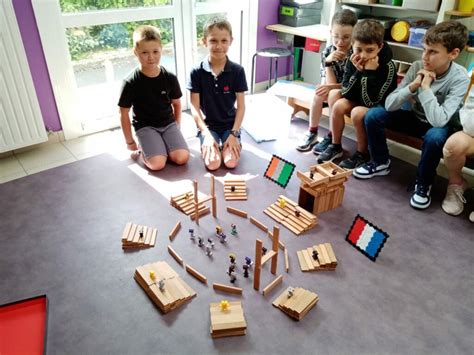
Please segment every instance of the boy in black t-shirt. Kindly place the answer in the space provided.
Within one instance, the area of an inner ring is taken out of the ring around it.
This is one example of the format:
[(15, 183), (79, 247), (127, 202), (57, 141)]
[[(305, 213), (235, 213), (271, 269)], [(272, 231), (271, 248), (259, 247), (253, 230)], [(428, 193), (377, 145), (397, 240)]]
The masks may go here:
[(241, 149), (240, 138), (240, 132), (245, 110), (245, 93), (248, 89), (243, 67), (229, 60), (227, 54), (233, 39), (231, 25), (227, 20), (218, 17), (210, 19), (204, 26), (203, 42), (210, 54), (191, 71), (187, 88), (191, 93), (191, 111), (199, 131), (198, 135), (201, 141), (201, 152), (207, 170), (215, 170), (220, 167), (222, 160), (227, 168), (235, 168), (239, 161)]
[(179, 165), (185, 164), (189, 158), (189, 151), (184, 138), (178, 126), (181, 118), (181, 104), (180, 99), (182, 95), (178, 81), (175, 75), (166, 71), (160, 64), (162, 47), (160, 34), (158, 28), (151, 26), (140, 26), (133, 33), (134, 52), (138, 59), (140, 65), (123, 82), (119, 101), (121, 124), (122, 129), (128, 149), (134, 151), (131, 158), (139, 158), (140, 152), (132, 134), (129, 112), (133, 106), (132, 121), (142, 154), (145, 165), (151, 170), (157, 171), (163, 169), (168, 159)]

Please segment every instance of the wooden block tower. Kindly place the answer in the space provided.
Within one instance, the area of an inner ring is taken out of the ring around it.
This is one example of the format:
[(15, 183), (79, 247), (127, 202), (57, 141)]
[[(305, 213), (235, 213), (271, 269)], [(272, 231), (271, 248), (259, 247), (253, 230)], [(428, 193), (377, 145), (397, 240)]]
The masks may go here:
[(297, 170), (297, 176), (301, 179), (298, 205), (311, 212), (316, 215), (323, 212), (336, 208), (342, 203), (345, 188), (344, 184), (348, 176), (352, 174), (352, 170), (342, 168), (331, 162), (315, 165), (310, 167), (310, 171), (303, 173)]

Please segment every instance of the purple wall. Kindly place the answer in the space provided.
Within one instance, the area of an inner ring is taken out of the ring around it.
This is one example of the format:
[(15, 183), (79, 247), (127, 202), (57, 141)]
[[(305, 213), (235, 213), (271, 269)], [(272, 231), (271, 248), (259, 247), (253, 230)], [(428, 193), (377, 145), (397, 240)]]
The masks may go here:
[[(277, 34), (264, 28), (268, 25), (277, 24), (278, 22), (278, 9), (280, 1), (278, 0), (259, 0), (258, 12), (257, 43), (257, 50), (258, 50), (268, 47), (283, 47), (287, 48), (289, 47), (277, 43)], [(256, 82), (268, 81), (269, 73), (269, 59), (265, 58), (257, 57), (256, 72)], [(280, 76), (287, 75), (290, 71), (290, 58), (283, 58), (278, 61), (278, 75)]]
[(13, 0), (13, 4), (27, 57), (41, 111), (45, 125), (49, 130), (57, 131), (61, 130), (61, 125), (58, 112), (44, 55), (38, 30), (31, 2), (31, 0)]
[[(34, 14), (31, 2), (31, 0), (13, 0), (13, 4), (15, 11), (33, 80), (44, 122), (47, 128), (56, 131), (61, 130), (61, 125), (49, 75)], [(257, 42), (257, 49), (268, 47), (283, 46), (276, 44), (276, 34), (266, 29), (266, 25), (278, 23), (278, 12), (279, 0), (259, 0), (258, 17)], [(266, 58), (257, 58), (256, 73), (256, 82), (268, 81), (269, 60)], [(279, 76), (285, 75), (290, 72), (289, 65), (290, 67), (289, 59), (281, 59), (279, 62)]]

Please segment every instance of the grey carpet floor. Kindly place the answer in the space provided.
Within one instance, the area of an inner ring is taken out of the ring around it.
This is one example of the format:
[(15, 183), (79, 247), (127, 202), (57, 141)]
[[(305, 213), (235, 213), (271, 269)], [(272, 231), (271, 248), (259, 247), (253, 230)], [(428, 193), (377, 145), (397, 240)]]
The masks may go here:
[[(281, 194), (298, 201), (299, 180), (295, 175), (285, 190), (262, 177), (268, 162), (268, 153), (274, 153), (296, 164), (298, 169), (305, 171), (316, 161), (312, 153), (302, 154), (293, 149), (296, 136), (304, 131), (305, 122), (297, 120), (291, 124), (290, 139), (256, 145), (245, 135), (242, 163), (232, 173), (252, 177), (247, 181), (249, 201), (243, 202), (224, 202), (222, 184), (217, 184), (218, 218), (203, 217), (199, 227), (170, 205), (166, 196), (158, 191), (169, 182), (197, 178), (202, 192), (209, 193), (209, 179), (197, 155), (197, 139), (189, 141), (195, 156), (186, 167), (169, 166), (161, 173), (148, 173), (129, 160), (119, 161), (108, 155), (97, 156), (0, 185), (0, 304), (43, 294), (49, 298), (47, 353), (52, 354), (199, 354), (226, 353), (265, 354), (472, 354), (474, 350), (473, 332), (474, 308), (473, 237), (474, 225), (467, 220), (467, 211), (460, 218), (445, 215), (440, 207), (447, 183), (440, 178), (434, 190), (432, 207), (425, 211), (416, 211), (409, 207), (410, 193), (405, 190), (415, 175), (415, 167), (394, 159), (391, 175), (367, 181), (348, 179), (343, 206), (318, 216), (318, 226), (298, 238), (282, 226), (280, 234), (290, 253), (290, 272), (286, 274), (281, 252), (277, 274), (283, 274), (283, 284), (266, 297), (252, 289), (253, 278), (243, 278), (240, 268), (236, 285), (243, 288), (243, 296), (231, 296), (217, 292), (189, 276), (167, 253), (168, 234), (178, 219), (184, 225), (172, 244), (185, 261), (206, 275), (210, 282), (227, 283), (228, 252), (236, 253), (240, 266), (245, 255), (254, 256), (255, 239), (259, 238), (270, 249), (270, 238), (246, 220), (227, 213), (224, 208), (229, 205), (246, 211), (270, 227), (276, 223), (261, 212)], [(198, 294), (191, 302), (168, 314), (162, 315), (132, 277), (136, 266), (159, 260), (167, 261)], [(212, 339), (209, 333), (209, 302), (241, 299), (248, 325), (246, 336)], [(390, 237), (375, 263), (357, 251), (345, 241), (345, 235), (358, 213), (388, 233)], [(270, 304), (274, 298), (288, 286), (302, 287), (318, 293), (321, 301), (298, 323)], [(335, 272), (303, 273), (299, 268), (295, 251), (324, 242), (332, 242), (339, 264)], [(157, 246), (136, 252), (122, 252), (120, 239), (124, 225), (129, 221), (158, 228)], [(194, 227), (199, 235), (211, 236), (217, 223), (229, 232), (231, 223), (237, 223), (239, 237), (230, 237), (226, 246), (219, 243), (212, 259), (189, 240), (188, 228)], [(261, 289), (274, 278), (266, 264), (262, 272)], [(472, 210), (474, 197), (470, 191), (467, 209)], [(354, 148), (353, 142), (347, 140), (343, 142), (349, 150)], [(222, 169), (215, 176), (222, 177), (228, 172)], [(158, 190), (145, 181), (156, 181)], [(136, 171), (144, 172), (145, 180)]]

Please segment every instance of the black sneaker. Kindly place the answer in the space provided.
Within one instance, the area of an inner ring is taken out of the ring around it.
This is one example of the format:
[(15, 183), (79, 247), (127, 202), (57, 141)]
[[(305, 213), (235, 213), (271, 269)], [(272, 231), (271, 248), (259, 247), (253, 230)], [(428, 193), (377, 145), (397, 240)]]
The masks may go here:
[(347, 169), (354, 169), (366, 163), (370, 160), (370, 158), (368, 154), (364, 154), (360, 152), (356, 151), (351, 157), (344, 160), (338, 165), (341, 167)]
[(327, 136), (323, 138), (323, 140), (315, 145), (312, 150), (315, 155), (318, 155), (325, 151), (332, 142), (332, 136), (328, 135)]
[(332, 161), (337, 158), (342, 157), (343, 153), (342, 147), (341, 146), (337, 146), (333, 144), (329, 144), (329, 145), (325, 151), (320, 154), (317, 160), (319, 164), (320, 163), (331, 161)]
[(317, 132), (315, 132), (307, 131), (299, 145), (296, 148), (297, 150), (303, 152), (310, 151), (312, 148), (317, 142)]
[(371, 178), (375, 176), (382, 176), (386, 175), (390, 173), (390, 165), (391, 163), (389, 159), (386, 163), (382, 164), (378, 164), (372, 161), (365, 163), (353, 170), (353, 175), (358, 178), (363, 179), (367, 179)]
[(429, 207), (431, 202), (430, 191), (431, 193), (431, 185), (426, 185), (417, 183), (415, 186), (415, 190), (410, 200), (410, 204), (413, 208), (420, 209), (425, 209)]

